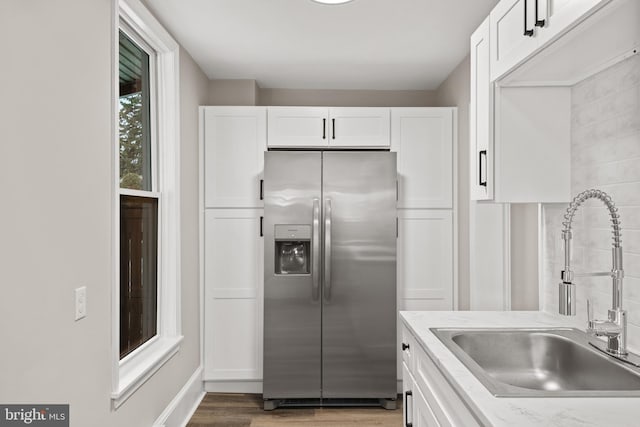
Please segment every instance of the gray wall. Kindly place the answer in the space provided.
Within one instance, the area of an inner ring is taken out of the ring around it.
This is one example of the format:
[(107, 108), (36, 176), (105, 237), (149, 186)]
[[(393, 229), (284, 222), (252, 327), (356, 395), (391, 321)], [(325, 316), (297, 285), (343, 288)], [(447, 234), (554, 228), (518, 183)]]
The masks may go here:
[(208, 97), (206, 101), (203, 105), (226, 105), (249, 106), (258, 105), (259, 89), (255, 80), (249, 79), (219, 79), (209, 81), (208, 90)]
[(539, 310), (538, 272), (538, 204), (511, 204), (511, 249), (511, 310)]
[(285, 106), (289, 105), (302, 106), (328, 106), (345, 107), (349, 106), (362, 107), (408, 107), (431, 106), (435, 105), (435, 92), (426, 90), (404, 91), (380, 90), (311, 90), (289, 89), (260, 89), (259, 105), (270, 106)]
[(320, 90), (260, 88), (255, 80), (247, 79), (223, 79), (219, 80), (215, 79), (209, 82), (207, 105), (251, 105), (274, 106), (343, 106), (380, 107), (409, 106), (435, 106), (435, 91), (421, 90), (410, 91), (378, 90)]
[(455, 69), (441, 85), (436, 92), (436, 102), (438, 106), (451, 106), (458, 107), (458, 204), (458, 253), (459, 258), (458, 263), (459, 309), (464, 310), (469, 310), (469, 259), (470, 255), (469, 246), (469, 205), (470, 201), (469, 172), (469, 113), (470, 91), (470, 59), (468, 55)]
[[(72, 426), (138, 427), (151, 425), (199, 365), (198, 289), (197, 162), (197, 106), (206, 102), (208, 80), (186, 53), (181, 50), (182, 168), (182, 254), (182, 302), (184, 342), (180, 351), (116, 412), (111, 410), (111, 338), (112, 236), (116, 230), (111, 222), (113, 157), (111, 136), (112, 0), (31, 0), (5, 0), (0, 3), (0, 38), (3, 42), (3, 64), (0, 73), (0, 136), (0, 189), (3, 197), (0, 212), (0, 281), (3, 293), (0, 303), (0, 378), (0, 403), (70, 403)], [(74, 322), (74, 288), (87, 285), (88, 317)]]

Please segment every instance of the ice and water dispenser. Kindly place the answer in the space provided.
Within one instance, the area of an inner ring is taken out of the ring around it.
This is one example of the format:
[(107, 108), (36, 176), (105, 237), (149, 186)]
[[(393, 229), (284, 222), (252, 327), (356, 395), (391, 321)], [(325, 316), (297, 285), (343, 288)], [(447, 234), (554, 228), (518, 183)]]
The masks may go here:
[(310, 274), (311, 256), (311, 225), (275, 224), (275, 274), (281, 275), (300, 274)]

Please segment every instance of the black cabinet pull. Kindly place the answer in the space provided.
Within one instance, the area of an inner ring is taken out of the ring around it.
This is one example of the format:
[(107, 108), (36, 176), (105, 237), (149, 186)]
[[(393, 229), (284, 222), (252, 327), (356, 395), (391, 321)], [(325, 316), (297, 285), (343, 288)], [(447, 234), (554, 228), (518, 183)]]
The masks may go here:
[(533, 29), (529, 30), (527, 28), (527, 0), (524, 0), (524, 36), (527, 36), (532, 37), (534, 32), (534, 30)]
[[(487, 187), (486, 169), (487, 151), (488, 150), (480, 150), (479, 153), (478, 160), (479, 158), (478, 168), (479, 174), (478, 179), (479, 177), (478, 184), (481, 186)], [(483, 162), (482, 160), (484, 156), (485, 171), (484, 178), (483, 180)]]
[(539, 17), (539, 0), (535, 0), (535, 26), (540, 27), (544, 27), (546, 22), (546, 20), (544, 19), (540, 20)]
[(335, 139), (336, 137), (335, 130), (335, 118), (333, 118), (332, 121), (332, 139), (336, 140)]
[(412, 422), (409, 422), (408, 416), (409, 418), (408, 411), (408, 399), (410, 395), (412, 398), (412, 391), (408, 390), (406, 391), (405, 392), (405, 427), (412, 427)]
[(262, 216), (260, 216), (260, 237), (263, 237), (263, 221), (264, 217)]
[(402, 350), (404, 351), (410, 348), (410, 345), (405, 343), (402, 343)]
[(264, 181), (262, 178), (260, 181), (259, 195), (259, 199), (261, 200), (264, 200)]
[(322, 138), (323, 140), (326, 139), (326, 118), (323, 118), (323, 131)]

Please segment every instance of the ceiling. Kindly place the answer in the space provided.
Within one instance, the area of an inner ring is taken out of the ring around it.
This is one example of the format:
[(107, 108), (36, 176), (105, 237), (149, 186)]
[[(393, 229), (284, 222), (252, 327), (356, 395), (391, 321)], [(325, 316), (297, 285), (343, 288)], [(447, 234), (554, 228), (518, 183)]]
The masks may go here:
[(469, 37), (499, 0), (357, 0), (341, 5), (322, 5), (309, 0), (145, 0), (150, 8), (211, 79), (255, 79), (261, 88), (321, 89), (429, 90), (437, 88), (469, 51)]

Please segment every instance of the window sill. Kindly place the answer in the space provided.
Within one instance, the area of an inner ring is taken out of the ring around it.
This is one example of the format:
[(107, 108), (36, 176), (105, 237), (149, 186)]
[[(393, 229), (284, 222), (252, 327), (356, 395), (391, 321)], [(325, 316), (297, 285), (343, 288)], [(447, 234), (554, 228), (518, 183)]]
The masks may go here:
[(125, 358), (120, 362), (119, 369), (119, 374), (118, 389), (111, 394), (112, 401), (115, 408), (119, 407), (169, 360), (179, 351), (183, 336), (175, 336), (173, 337), (161, 337), (156, 339)]

